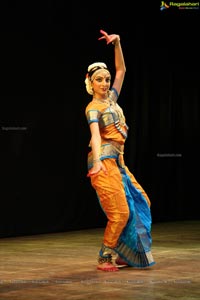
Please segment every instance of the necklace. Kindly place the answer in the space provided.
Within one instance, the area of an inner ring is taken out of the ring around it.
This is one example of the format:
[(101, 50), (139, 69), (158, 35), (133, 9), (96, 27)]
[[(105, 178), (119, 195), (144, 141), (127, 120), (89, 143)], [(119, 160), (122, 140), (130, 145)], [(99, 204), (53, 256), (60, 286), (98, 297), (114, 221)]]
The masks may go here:
[(100, 103), (105, 103), (110, 104), (110, 102), (111, 102), (109, 98), (103, 99), (93, 97), (93, 101)]

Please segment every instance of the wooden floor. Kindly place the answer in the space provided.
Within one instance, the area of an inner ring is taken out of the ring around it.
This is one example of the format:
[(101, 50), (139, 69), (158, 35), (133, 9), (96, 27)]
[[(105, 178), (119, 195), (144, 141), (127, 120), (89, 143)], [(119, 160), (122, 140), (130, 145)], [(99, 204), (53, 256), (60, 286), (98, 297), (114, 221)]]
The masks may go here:
[(153, 241), (152, 252), (156, 263), (153, 267), (143, 270), (135, 269), (130, 267), (122, 268), (117, 272), (111, 273), (96, 270), (97, 255), (102, 241), (103, 229), (93, 229), (50, 234), (45, 234), (21, 237), (5, 238), (0, 239), (0, 300), (49, 300), (54, 299), (58, 300), (77, 299), (108, 300), (113, 299), (130, 300), (161, 300), (176, 299), (187, 300), (200, 299), (200, 221), (186, 221), (184, 222), (156, 223), (152, 225), (152, 235)]

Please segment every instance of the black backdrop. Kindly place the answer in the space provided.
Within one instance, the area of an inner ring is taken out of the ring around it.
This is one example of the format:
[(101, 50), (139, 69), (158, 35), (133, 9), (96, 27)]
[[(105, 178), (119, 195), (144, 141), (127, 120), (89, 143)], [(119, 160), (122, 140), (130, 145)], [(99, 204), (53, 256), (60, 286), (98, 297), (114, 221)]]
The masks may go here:
[(119, 102), (123, 108), (130, 128), (125, 151), (125, 162), (151, 198), (153, 222), (198, 219), (199, 185), (198, 173), (199, 139), (199, 49), (198, 43), (199, 11), (171, 9), (160, 11), (160, 4), (135, 4), (113, 1), (98, 4), (81, 1), (70, 3), (63, 1), (17, 1), (10, 4), (1, 4), (1, 44), (0, 145), (1, 181), (0, 194), (1, 199), (0, 222), (0, 236), (4, 237), (101, 227), (105, 225), (105, 217), (100, 208), (94, 191), (89, 182), (86, 163), (89, 138), (89, 130), (84, 113), (85, 107), (91, 98), (86, 92), (84, 82), (87, 66), (94, 61), (104, 61), (113, 72), (113, 48), (98, 40), (100, 29), (120, 34), (126, 63), (127, 71)]

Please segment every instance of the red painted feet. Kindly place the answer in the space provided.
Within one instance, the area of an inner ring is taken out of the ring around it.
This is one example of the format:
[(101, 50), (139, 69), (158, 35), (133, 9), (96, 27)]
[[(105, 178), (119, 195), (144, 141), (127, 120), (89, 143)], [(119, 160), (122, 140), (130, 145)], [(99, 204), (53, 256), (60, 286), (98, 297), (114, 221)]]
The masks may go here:
[(99, 270), (109, 272), (115, 272), (119, 270), (118, 268), (111, 263), (106, 263), (108, 262), (100, 264), (97, 266), (98, 271)]

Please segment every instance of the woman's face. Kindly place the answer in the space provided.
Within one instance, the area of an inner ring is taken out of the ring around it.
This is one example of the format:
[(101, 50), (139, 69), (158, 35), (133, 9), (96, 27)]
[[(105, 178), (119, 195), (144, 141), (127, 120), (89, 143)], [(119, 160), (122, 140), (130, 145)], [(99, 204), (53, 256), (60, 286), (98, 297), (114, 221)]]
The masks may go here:
[(92, 85), (94, 93), (94, 96), (103, 97), (107, 96), (109, 88), (110, 88), (111, 80), (111, 76), (109, 72), (104, 70), (103, 70), (99, 72), (98, 73), (94, 78), (92, 81)]

